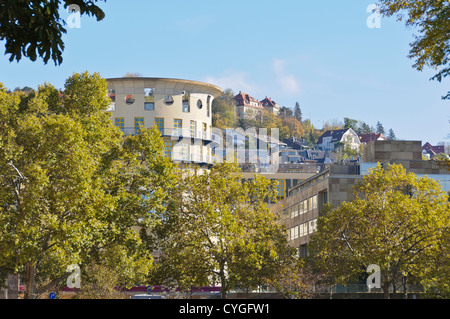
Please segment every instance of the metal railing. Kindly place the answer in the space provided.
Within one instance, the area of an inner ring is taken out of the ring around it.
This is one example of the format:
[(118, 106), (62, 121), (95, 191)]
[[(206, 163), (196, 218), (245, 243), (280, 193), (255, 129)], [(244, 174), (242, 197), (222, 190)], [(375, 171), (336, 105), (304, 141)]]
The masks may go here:
[[(220, 138), (219, 136), (210, 132), (178, 128), (160, 128), (158, 129), (163, 137), (170, 137), (176, 140), (183, 138), (200, 139), (198, 140), (216, 141)], [(139, 133), (140, 128), (136, 127), (124, 127), (116, 126), (126, 135), (135, 135)]]

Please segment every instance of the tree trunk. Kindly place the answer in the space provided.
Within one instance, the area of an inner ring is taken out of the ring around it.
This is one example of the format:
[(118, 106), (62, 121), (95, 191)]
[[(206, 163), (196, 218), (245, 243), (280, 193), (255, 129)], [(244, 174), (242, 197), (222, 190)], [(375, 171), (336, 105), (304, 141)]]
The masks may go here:
[(221, 267), (219, 275), (220, 276), (221, 286), (221, 299), (227, 299), (227, 291), (226, 278), (224, 268), (225, 267)]
[(221, 273), (221, 299), (227, 299), (227, 293), (226, 282), (225, 275), (224, 277)]
[(390, 299), (389, 286), (390, 288), (390, 282), (384, 282), (382, 286), (383, 293), (384, 295), (384, 299)]
[(404, 295), (404, 299), (408, 299), (407, 286), (407, 276), (404, 276), (403, 279)]
[(24, 295), (24, 299), (34, 299), (35, 282), (36, 266), (35, 264), (27, 263), (25, 266), (25, 281), (26, 287)]

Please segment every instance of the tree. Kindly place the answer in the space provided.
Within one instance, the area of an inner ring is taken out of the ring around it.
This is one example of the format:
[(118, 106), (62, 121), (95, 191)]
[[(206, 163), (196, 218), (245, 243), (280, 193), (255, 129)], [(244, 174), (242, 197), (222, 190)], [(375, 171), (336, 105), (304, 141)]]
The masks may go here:
[(276, 192), (275, 183), (256, 174), (254, 179), (243, 182), (241, 174), (237, 164), (217, 164), (211, 170), (202, 172), (197, 169), (181, 171), (179, 179), (180, 186), (177, 203), (163, 217), (163, 226), (167, 227), (165, 232), (156, 232), (165, 235), (160, 237), (160, 242), (162, 254), (159, 260), (159, 281), (163, 278), (172, 278), (185, 290), (196, 287), (220, 285), (222, 298), (226, 298), (227, 292), (236, 286), (254, 288), (265, 283), (271, 278), (280, 273), (284, 266), (293, 264), (295, 250), (288, 247), (285, 231), (277, 222), (278, 217), (271, 212), (267, 205), (267, 200), (275, 200)]
[(371, 128), (367, 123), (363, 122), (362, 122), (359, 127), (359, 129), (357, 133), (360, 134), (366, 134), (373, 133)]
[(358, 129), (358, 121), (354, 119), (346, 118), (345, 116), (344, 121), (344, 128), (350, 128), (354, 131), (356, 132)]
[[(115, 247), (133, 257), (122, 261), (136, 262), (144, 259), (151, 264), (152, 258), (146, 245), (144, 233), (140, 234), (131, 227), (149, 228), (153, 223), (156, 215), (164, 210), (167, 196), (166, 187), (170, 184), (172, 165), (164, 155), (163, 143), (157, 130), (141, 130), (140, 135), (123, 137), (121, 131), (113, 126), (108, 113), (107, 82), (97, 74), (75, 74), (66, 80), (64, 91), (60, 91), (48, 84), (40, 86), (36, 94), (27, 98), (15, 92), (9, 94), (0, 89), (0, 226), (3, 230), (0, 234), (0, 274), (4, 276), (15, 273), (23, 274), (26, 283), (25, 298), (34, 298), (68, 276), (67, 267), (72, 264), (84, 265), (101, 260), (101, 252)], [(130, 265), (121, 264), (123, 270)]]
[[(311, 243), (311, 252), (318, 266), (339, 283), (347, 283), (356, 279), (364, 273), (369, 265), (376, 264), (381, 268), (381, 284), (385, 297), (389, 298), (389, 286), (394, 286), (394, 293), (399, 284), (406, 288), (406, 284), (411, 282), (420, 283), (426, 287), (437, 278), (436, 274), (444, 270), (448, 262), (448, 234), (450, 222), (450, 209), (447, 195), (436, 181), (427, 177), (419, 178), (411, 173), (407, 173), (401, 165), (389, 165), (386, 170), (379, 164), (364, 177), (363, 182), (356, 187), (354, 200), (347, 202), (336, 208), (329, 207), (323, 216), (319, 217), (317, 234), (313, 236)], [(448, 283), (448, 276), (444, 281)]]
[(301, 123), (302, 123), (302, 114), (300, 106), (298, 102), (296, 102), (294, 110), (294, 115), (295, 119)]
[[(436, 80), (440, 82), (450, 74), (450, 69), (449, 65), (450, 57), (450, 26), (448, 22), (450, 15), (450, 6), (447, 0), (427, 0), (423, 1), (413, 0), (404, 1), (386, 0), (380, 0), (381, 13), (385, 16), (389, 17), (397, 14), (398, 21), (405, 20), (406, 27), (414, 27), (418, 28), (419, 35), (415, 37), (415, 41), (409, 44), (411, 49), (409, 55), (409, 59), (415, 59), (414, 68), (421, 71), (427, 66), (438, 71), (430, 80)], [(450, 99), (450, 90), (442, 99)]]
[(212, 105), (212, 123), (215, 128), (225, 129), (228, 128), (233, 128), (236, 126), (235, 109), (235, 105), (234, 94), (231, 89), (227, 89), (220, 97), (213, 100)]
[(51, 58), (57, 64), (62, 64), (62, 52), (64, 48), (62, 37), (67, 31), (64, 27), (65, 23), (59, 14), (60, 4), (66, 9), (72, 4), (78, 5), (80, 10), (80, 15), (86, 14), (90, 16), (95, 16), (98, 21), (102, 20), (105, 16), (103, 11), (94, 3), (100, 0), (89, 1), (83, 0), (78, 1), (60, 0), (34, 0), (30, 1), (26, 0), (2, 0), (0, 4), (0, 40), (5, 40), (5, 53), (10, 55), (10, 61), (17, 60), (21, 60), (23, 56), (28, 58), (32, 61), (35, 61), (39, 55), (46, 64)]
[(305, 132), (303, 127), (301, 123), (295, 118), (284, 118), (286, 119), (282, 119), (281, 123), (280, 132), (280, 137), (281, 141), (284, 137), (292, 137), (299, 138), (303, 137)]
[(389, 132), (387, 138), (390, 140), (396, 140), (396, 136), (392, 128), (389, 130)]
[(376, 125), (376, 132), (380, 134), (385, 134), (385, 131), (383, 126), (381, 122), (378, 121)]
[(293, 116), (293, 111), (289, 107), (283, 106), (280, 108), (279, 115), (283, 118), (292, 118)]

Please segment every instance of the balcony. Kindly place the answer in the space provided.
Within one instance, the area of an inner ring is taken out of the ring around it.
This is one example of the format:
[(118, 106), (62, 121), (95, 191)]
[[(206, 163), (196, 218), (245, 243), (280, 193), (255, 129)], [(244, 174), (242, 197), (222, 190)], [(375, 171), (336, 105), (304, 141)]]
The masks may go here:
[[(211, 134), (211, 132), (200, 131), (196, 131), (188, 129), (174, 128), (165, 128), (163, 129), (159, 129), (160, 133), (161, 133), (162, 137), (169, 137), (175, 141), (179, 141), (183, 139), (191, 139), (191, 143), (194, 143), (199, 140), (202, 141), (205, 146), (220, 138), (214, 134)], [(139, 132), (139, 128), (133, 127), (125, 127), (121, 128), (119, 127), (126, 136), (134, 136)]]

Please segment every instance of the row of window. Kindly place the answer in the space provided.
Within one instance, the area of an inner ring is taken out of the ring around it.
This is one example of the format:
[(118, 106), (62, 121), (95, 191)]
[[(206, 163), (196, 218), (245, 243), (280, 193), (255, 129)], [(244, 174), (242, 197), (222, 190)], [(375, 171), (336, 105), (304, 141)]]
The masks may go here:
[[(190, 120), (190, 136), (193, 138), (199, 138), (199, 137), (206, 138), (207, 128), (207, 123), (202, 123), (202, 132), (201, 130), (202, 135), (198, 136), (197, 125), (197, 121)], [(183, 123), (182, 119), (173, 119), (173, 135), (178, 136), (183, 136), (182, 131)], [(137, 133), (141, 127), (142, 128), (145, 127), (144, 117), (135, 117), (134, 122), (134, 128)], [(155, 118), (155, 125), (162, 135), (164, 135), (165, 123), (164, 118)], [(125, 118), (115, 118), (115, 125), (123, 131), (125, 130)]]
[(318, 197), (319, 196), (315, 195), (311, 197), (310, 197), (295, 205), (290, 207), (288, 210), (290, 218), (292, 218), (310, 211), (317, 208), (318, 204)]
[[(152, 111), (155, 109), (154, 96), (153, 98), (154, 89), (150, 88), (145, 90), (144, 103), (144, 110)], [(182, 111), (189, 113), (190, 111), (190, 103), (189, 94), (184, 94), (182, 101)], [(116, 95), (114, 90), (110, 90), (109, 96), (112, 105), (110, 106), (111, 110), (115, 110)], [(136, 100), (134, 95), (130, 94), (125, 97), (125, 104), (129, 105), (133, 105)], [(164, 104), (168, 106), (172, 105), (175, 102), (172, 96), (169, 95), (164, 98)], [(206, 109), (207, 115), (209, 118), (211, 111), (211, 96), (208, 96), (207, 99), (207, 107)], [(199, 98), (196, 103), (198, 109), (203, 109), (203, 101)]]
[(191, 145), (187, 143), (181, 143), (179, 148), (177, 149), (177, 153), (174, 153), (174, 141), (165, 141), (165, 156), (172, 158), (176, 160), (188, 161), (205, 162), (211, 162), (211, 148), (206, 146), (206, 155), (204, 152), (204, 148), (199, 145)]
[(287, 231), (288, 233), (288, 241), (293, 240), (304, 236), (309, 235), (315, 232), (317, 228), (317, 218), (295, 226), (291, 228)]

